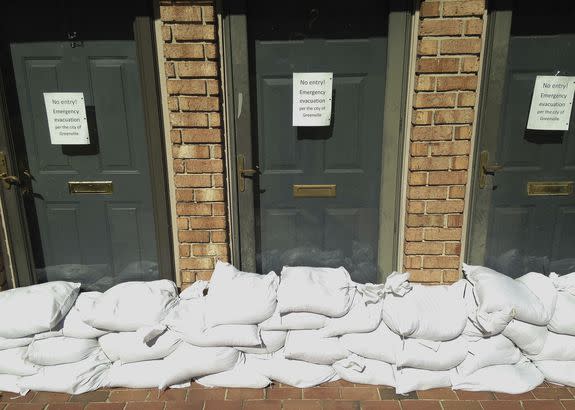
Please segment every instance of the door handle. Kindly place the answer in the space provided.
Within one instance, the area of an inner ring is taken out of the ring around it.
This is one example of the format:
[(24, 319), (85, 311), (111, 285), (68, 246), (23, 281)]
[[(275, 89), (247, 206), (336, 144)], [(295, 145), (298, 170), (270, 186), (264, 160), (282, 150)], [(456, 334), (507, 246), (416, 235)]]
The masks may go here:
[(498, 164), (489, 164), (489, 153), (486, 149), (480, 153), (480, 166), (479, 189), (485, 189), (486, 185), (486, 175), (492, 175), (499, 170), (503, 169), (503, 166)]
[(245, 156), (240, 154), (237, 158), (237, 162), (238, 182), (240, 192), (245, 192), (245, 178), (250, 178), (255, 176), (260, 173), (258, 166), (255, 166), (254, 169), (245, 169)]
[(11, 175), (7, 175), (1, 177), (2, 180), (6, 189), (11, 189), (12, 185), (18, 185), (18, 187), (21, 183), (20, 179), (18, 177)]

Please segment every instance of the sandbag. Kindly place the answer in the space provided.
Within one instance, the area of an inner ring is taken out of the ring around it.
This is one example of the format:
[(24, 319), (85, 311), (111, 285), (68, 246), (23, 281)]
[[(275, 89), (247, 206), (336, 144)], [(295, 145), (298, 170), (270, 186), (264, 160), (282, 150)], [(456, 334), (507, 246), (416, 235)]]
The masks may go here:
[(352, 305), (348, 313), (339, 318), (328, 318), (324, 326), (319, 330), (319, 334), (324, 337), (333, 337), (351, 333), (366, 333), (375, 330), (379, 325), (381, 321), (381, 316), (383, 300), (372, 301), (359, 292), (356, 292), (353, 301)]
[(411, 368), (400, 368), (394, 367), (394, 374), (397, 394), (406, 394), (413, 391), (420, 390), (426, 390), (434, 388), (449, 387), (451, 386), (450, 371), (433, 371)]
[(543, 375), (545, 379), (549, 382), (566, 386), (575, 387), (575, 361), (538, 361), (534, 363), (538, 369)]
[(261, 389), (271, 385), (271, 380), (267, 377), (259, 373), (245, 362), (243, 359), (240, 364), (239, 362), (233, 369), (223, 372), (200, 377), (195, 379), (197, 383), (203, 386), (213, 388), (213, 387), (232, 388), (248, 388)]
[(559, 334), (551, 332), (549, 332), (543, 347), (538, 354), (528, 355), (529, 358), (533, 361), (575, 361), (575, 336)]
[(271, 331), (261, 330), (260, 332), (261, 342), (262, 340), (261, 346), (255, 347), (242, 347), (234, 346), (238, 350), (247, 353), (256, 354), (260, 354), (273, 353), (285, 346), (285, 342), (287, 337), (287, 331)]
[(242, 357), (243, 354), (232, 348), (222, 347), (201, 347), (193, 346), (187, 343), (181, 343), (176, 350), (164, 359), (168, 370), (159, 387), (162, 390), (172, 385), (178, 384), (198, 377), (223, 372), (232, 369)]
[(300, 330), (298, 331), (289, 331), (285, 342), (284, 355), (286, 359), (293, 359), (323, 365), (331, 365), (337, 361), (348, 357), (351, 352), (344, 348), (339, 339), (334, 337), (328, 338), (324, 338), (315, 330)]
[(374, 332), (364, 333), (347, 334), (340, 337), (340, 342), (344, 348), (362, 357), (386, 362), (392, 364), (396, 364), (396, 359), (397, 351), (401, 349), (402, 343), (400, 336), (391, 331), (383, 321)]
[(546, 326), (537, 326), (514, 319), (507, 325), (502, 334), (513, 342), (524, 353), (530, 355), (537, 355), (543, 348), (547, 339), (549, 332)]
[(284, 266), (281, 273), (281, 280), (277, 294), (279, 313), (284, 314), (294, 312), (303, 312), (316, 313), (332, 317), (340, 317), (345, 315), (349, 310), (353, 301), (355, 289), (351, 284), (351, 279), (349, 274), (343, 267), (335, 268), (295, 267)]
[(467, 376), (482, 368), (495, 365), (511, 365), (519, 362), (522, 357), (520, 350), (508, 339), (502, 335), (498, 335), (468, 342), (468, 354), (463, 362), (456, 367), (457, 373), (461, 376)]
[(98, 350), (99, 347), (97, 339), (81, 339), (71, 338), (63, 336), (54, 337), (36, 340), (31, 343), (28, 347), (25, 356), (27, 360), (37, 365), (48, 366), (78, 362), (85, 359)]
[(98, 339), (99, 344), (104, 352), (110, 360), (114, 362), (119, 361), (125, 363), (147, 361), (161, 359), (167, 356), (176, 349), (181, 340), (173, 331), (167, 331), (162, 334), (154, 338), (150, 342), (145, 343), (138, 332), (132, 332), (110, 333), (103, 336)]
[(111, 363), (102, 351), (98, 350), (86, 359), (78, 362), (59, 365), (42, 367), (37, 374), (30, 376), (22, 377), (19, 382), (22, 391), (31, 390), (37, 391), (58, 392), (73, 394), (80, 394), (95, 390), (103, 386), (107, 370), (110, 368)]
[(18, 384), (20, 380), (20, 376), (9, 375), (5, 374), (0, 374), (0, 392), (4, 392), (19, 393), (25, 394), (27, 392), (22, 392)]
[(454, 339), (461, 334), (467, 323), (466, 308), (464, 302), (458, 295), (457, 288), (440, 285), (436, 286), (412, 285), (412, 290), (402, 296), (391, 294), (386, 296), (383, 303), (382, 318), (390, 329), (401, 336), (436, 341), (445, 341)]
[(540, 273), (534, 272), (530, 272), (516, 279), (518, 281), (522, 283), (531, 290), (531, 292), (537, 296), (543, 307), (543, 315), (542, 317), (543, 325), (547, 325), (552, 317), (556, 307), (558, 292), (552, 279)]
[[(132, 388), (136, 389), (145, 388), (156, 388), (166, 380), (166, 374), (169, 370), (164, 360), (151, 360), (147, 361), (135, 362), (129, 363), (115, 362), (106, 373), (102, 388)], [(187, 381), (183, 378), (181, 382)]]
[(40, 367), (31, 362), (26, 359), (26, 355), (27, 347), (16, 347), (18, 348), (7, 349), (0, 351), (0, 374), (8, 374), (16, 376), (26, 376), (36, 374)]
[(332, 366), (315, 364), (297, 360), (290, 360), (285, 358), (283, 348), (271, 355), (246, 355), (246, 363), (256, 371), (274, 381), (291, 386), (301, 388), (306, 388), (313, 387), (328, 382), (338, 380), (339, 377)]
[(20, 338), (51, 330), (57, 325), (68, 312), (73, 305), (80, 290), (80, 283), (57, 281), (13, 289), (0, 292), (0, 337), (7, 338)]
[(378, 385), (395, 386), (394, 370), (392, 365), (388, 363), (376, 360), (368, 359), (352, 354), (348, 358), (340, 360), (333, 364), (333, 368), (342, 379), (352, 383), (369, 384)]
[(259, 324), (260, 329), (265, 330), (314, 330), (324, 327), (328, 318), (327, 316), (314, 313), (302, 312), (297, 312), (280, 315), (279, 309), (276, 308), (276, 310), (270, 318)]
[(159, 280), (147, 282), (127, 282), (119, 284), (109, 289), (91, 303), (87, 303), (81, 307), (80, 312), (82, 320), (89, 325), (99, 329), (122, 332), (136, 331), (140, 328), (153, 325), (162, 321), (177, 301), (177, 288), (174, 282), (167, 280)]
[(463, 270), (468, 280), (473, 284), (475, 295), (479, 305), (476, 320), (489, 335), (495, 335), (503, 330), (501, 322), (501, 317), (508, 317), (509, 321), (513, 318), (536, 325), (547, 325), (553, 313), (546, 310), (541, 300), (522, 281), (513, 279), (486, 267), (463, 264)]
[(29, 345), (33, 341), (33, 337), (29, 337), (17, 338), (13, 339), (5, 338), (0, 337), (0, 350), (13, 349), (11, 348), (21, 347), (25, 347)]
[(515, 365), (497, 365), (485, 367), (467, 376), (463, 376), (454, 371), (452, 374), (452, 388), (456, 390), (481, 391), (488, 391), (515, 394), (524, 393), (530, 391), (541, 384), (544, 379), (543, 374), (528, 360), (524, 358)]
[(404, 339), (402, 348), (397, 351), (396, 362), (396, 367), (408, 367), (429, 370), (448, 370), (453, 368), (463, 362), (467, 355), (468, 351), (468, 343), (465, 337), (461, 336), (448, 342), (435, 342), (418, 339)]
[(264, 276), (256, 273), (249, 273), (240, 271), (230, 264), (218, 261), (212, 275), (209, 285), (209, 291), (206, 297), (206, 325), (210, 327), (220, 325), (228, 325), (232, 324), (243, 325), (257, 324), (269, 318), (275, 310), (277, 301), (277, 291), (279, 283), (279, 278), (273, 271)]
[(575, 336), (575, 273), (559, 276), (557, 274), (551, 273), (549, 277), (558, 291), (556, 307), (552, 317), (548, 325), (549, 330), (553, 332)]
[(205, 298), (196, 298), (198, 299), (180, 300), (176, 305), (169, 313), (163, 323), (171, 330), (175, 332), (181, 339), (195, 346), (210, 347), (256, 347), (261, 346), (262, 342), (257, 325), (221, 325), (209, 328), (205, 322), (205, 315), (207, 306), (205, 302)]
[(77, 300), (64, 319), (62, 326), (62, 334), (68, 337), (88, 339), (95, 339), (109, 332), (108, 331), (97, 329), (85, 323), (81, 318), (80, 309), (84, 306), (89, 307), (103, 294), (100, 292), (84, 292), (79, 294)]

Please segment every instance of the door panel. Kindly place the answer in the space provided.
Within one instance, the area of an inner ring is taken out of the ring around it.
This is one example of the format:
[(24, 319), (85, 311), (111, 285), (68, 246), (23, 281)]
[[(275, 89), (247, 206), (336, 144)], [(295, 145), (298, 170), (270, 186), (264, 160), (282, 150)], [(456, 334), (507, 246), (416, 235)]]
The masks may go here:
[[(29, 208), (29, 220), (38, 225), (39, 237), (35, 251), (37, 281), (65, 279), (82, 281), (85, 289), (104, 289), (116, 283), (127, 280), (150, 280), (158, 278), (155, 231), (145, 126), (137, 62), (135, 42), (125, 40), (111, 41), (84, 41), (80, 47), (71, 47), (68, 42), (16, 43), (11, 45), (12, 58), (22, 121), (30, 175), (28, 199), (35, 204)], [(42, 92), (84, 92), (91, 144), (87, 145), (51, 145)], [(109, 194), (71, 194), (68, 185), (69, 181), (112, 181), (113, 192)]]
[[(553, 271), (562, 274), (575, 271), (575, 226), (570, 220), (568, 212), (575, 206), (575, 195), (556, 196), (552, 195), (534, 196), (528, 194), (528, 183), (548, 181), (575, 182), (575, 169), (569, 165), (575, 161), (575, 151), (573, 147), (575, 113), (571, 113), (570, 129), (566, 131), (538, 131), (526, 129), (535, 80), (537, 75), (575, 75), (575, 33), (572, 23), (575, 13), (575, 5), (561, 0), (555, 6), (542, 11), (531, 2), (514, 1), (506, 10), (494, 12), (494, 33), (491, 41), (495, 44), (506, 43), (506, 53), (493, 52), (486, 83), (496, 82), (504, 72), (502, 93), (497, 95), (487, 86), (484, 109), (482, 113), (479, 151), (489, 151), (491, 163), (497, 163), (504, 167), (487, 178), (489, 182), (485, 189), (475, 188), (470, 241), (468, 245), (471, 262), (485, 264), (513, 277), (532, 271), (547, 273)], [(479, 163), (476, 170), (477, 179), (482, 172)], [(494, 118), (498, 118), (498, 124), (487, 125)], [(485, 242), (485, 253), (473, 248), (481, 248)], [(498, 109), (502, 113), (499, 118), (495, 113)], [(500, 15), (509, 16), (507, 20)]]
[[(252, 104), (255, 153), (260, 174), (255, 180), (256, 224), (258, 271), (281, 270), (282, 265), (345, 266), (357, 282), (376, 281), (378, 277), (377, 259), (384, 100), (387, 57), (387, 20), (389, 11), (386, 2), (365, 1), (357, 7), (361, 14), (347, 16), (339, 6), (327, 1), (275, 4), (272, 9), (267, 2), (248, 1), (248, 40), (251, 54)], [(332, 124), (326, 127), (292, 127), (292, 76), (294, 72), (334, 72)], [(295, 198), (292, 188), (294, 184), (336, 184), (336, 196), (328, 198)]]

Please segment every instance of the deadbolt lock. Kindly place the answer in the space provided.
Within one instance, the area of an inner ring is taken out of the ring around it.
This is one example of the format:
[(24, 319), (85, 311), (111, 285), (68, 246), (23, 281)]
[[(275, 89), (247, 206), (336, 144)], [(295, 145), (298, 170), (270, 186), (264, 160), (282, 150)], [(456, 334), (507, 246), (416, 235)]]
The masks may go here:
[(498, 164), (489, 164), (489, 153), (486, 149), (480, 153), (480, 165), (479, 188), (484, 190), (486, 186), (486, 175), (494, 175), (494, 173), (504, 168), (503, 166)]

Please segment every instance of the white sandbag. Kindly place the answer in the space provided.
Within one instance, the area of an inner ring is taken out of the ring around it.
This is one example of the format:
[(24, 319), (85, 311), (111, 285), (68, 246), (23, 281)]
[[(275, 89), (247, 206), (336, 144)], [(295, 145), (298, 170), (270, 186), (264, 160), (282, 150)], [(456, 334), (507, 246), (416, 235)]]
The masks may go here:
[[(21, 393), (21, 389), (18, 384), (20, 380), (20, 376), (9, 375), (5, 374), (0, 374), (0, 392)], [(24, 394), (26, 392), (22, 392)]]
[(197, 383), (203, 386), (211, 388), (217, 387), (228, 388), (248, 388), (261, 389), (271, 385), (271, 380), (267, 377), (259, 373), (245, 362), (243, 359), (240, 364), (239, 362), (233, 369), (223, 372), (200, 377), (195, 379)]
[(111, 364), (103, 352), (99, 350), (87, 358), (79, 362), (59, 365), (42, 367), (37, 374), (30, 376), (22, 377), (19, 382), (22, 391), (28, 390), (54, 392), (59, 392), (73, 394), (80, 394), (95, 390), (103, 386), (107, 370), (109, 369)]
[(20, 338), (51, 330), (55, 327), (68, 312), (73, 305), (80, 290), (80, 283), (56, 281), (31, 286), (12, 289), (0, 292), (0, 337), (7, 338)]
[(336, 268), (290, 267), (284, 266), (281, 273), (281, 280), (277, 294), (278, 305), (280, 313), (303, 312), (316, 313), (332, 317), (341, 317), (349, 311), (356, 289), (352, 286), (349, 273), (342, 267)]
[(298, 331), (289, 331), (285, 343), (284, 355), (286, 359), (300, 360), (311, 363), (323, 365), (331, 365), (337, 361), (348, 357), (350, 353), (347, 349), (345, 349), (339, 339), (335, 337), (323, 338), (317, 330), (302, 330)]
[(379, 325), (381, 321), (383, 300), (380, 299), (375, 302), (372, 301), (359, 292), (356, 292), (352, 305), (348, 313), (339, 318), (328, 318), (324, 326), (319, 331), (320, 335), (324, 337), (333, 337), (351, 333), (366, 333), (375, 330)]
[(209, 286), (209, 281), (197, 280), (185, 289), (179, 294), (179, 298), (185, 300), (201, 298), (207, 294), (207, 290)]
[(206, 297), (206, 324), (210, 327), (220, 325), (238, 324), (243, 325), (257, 324), (269, 318), (275, 310), (277, 301), (277, 291), (279, 283), (279, 278), (273, 271), (264, 276), (256, 273), (249, 273), (240, 271), (230, 264), (218, 261), (212, 275), (209, 286), (209, 291)]
[(71, 338), (63, 336), (58, 337), (54, 337), (36, 340), (29, 345), (26, 352), (26, 359), (35, 364), (45, 366), (50, 366), (78, 362), (87, 358), (100, 348), (96, 339), (81, 339)]
[(339, 376), (331, 366), (314, 364), (298, 360), (291, 360), (284, 358), (283, 349), (271, 355), (246, 355), (246, 363), (259, 373), (274, 381), (291, 386), (301, 388), (306, 388), (313, 387), (328, 382), (338, 380)]
[(82, 306), (80, 310), (82, 320), (91, 326), (104, 330), (124, 332), (135, 331), (142, 327), (149, 326), (161, 322), (177, 301), (177, 288), (174, 282), (167, 280), (158, 280), (147, 282), (127, 282), (116, 285), (105, 292), (90, 305)]
[(101, 292), (84, 292), (79, 294), (77, 300), (64, 319), (62, 326), (62, 332), (64, 336), (77, 338), (90, 339), (95, 339), (109, 332), (108, 331), (97, 329), (85, 323), (81, 317), (80, 309), (84, 306), (89, 308), (102, 294)]
[(14, 338), (14, 339), (0, 337), (0, 350), (13, 349), (11, 348), (21, 347), (25, 347), (29, 345), (33, 341), (33, 337)]
[(342, 379), (352, 383), (369, 384), (378, 385), (395, 386), (394, 369), (391, 364), (384, 362), (365, 358), (352, 354), (347, 358), (339, 361), (333, 364), (333, 368)]
[(400, 336), (390, 330), (385, 323), (381, 322), (377, 329), (372, 332), (366, 333), (347, 334), (340, 337), (340, 342), (344, 348), (362, 357), (386, 362), (391, 364), (395, 364), (396, 360), (397, 351), (401, 349), (402, 343)]
[[(457, 298), (461, 298), (464, 302), (466, 310), (467, 320), (466, 325), (462, 333), (464, 335), (470, 340), (478, 340), (489, 335), (476, 321), (478, 305), (473, 289), (473, 285), (467, 279), (462, 279), (452, 284), (452, 289), (455, 293)], [(504, 322), (500, 325), (502, 330), (509, 322), (511, 318), (504, 317)]]
[(534, 325), (514, 319), (507, 325), (502, 334), (513, 342), (524, 353), (530, 355), (535, 355), (541, 352), (547, 339), (549, 332), (546, 326), (538, 326)]
[(162, 359), (172, 353), (177, 347), (181, 340), (174, 332), (168, 330), (147, 343), (143, 342), (140, 336), (137, 332), (132, 332), (110, 333), (99, 338), (98, 341), (102, 349), (109, 359), (114, 362), (118, 361), (126, 363), (146, 361)]
[[(151, 360), (149, 361), (135, 362), (129, 363), (115, 362), (106, 373), (102, 387), (109, 388), (117, 388), (117, 387), (138, 389), (142, 388), (157, 388), (166, 378), (165, 374), (169, 371), (164, 360)], [(185, 378), (180, 382), (186, 382)]]
[(396, 362), (397, 367), (409, 367), (428, 370), (448, 370), (453, 368), (463, 362), (467, 355), (468, 351), (468, 343), (465, 337), (461, 336), (448, 342), (436, 342), (419, 339), (407, 339), (403, 340), (403, 345), (401, 349), (397, 351)]
[(575, 361), (538, 361), (534, 363), (538, 369), (543, 375), (548, 382), (573, 387), (575, 387)]
[(0, 351), (0, 374), (8, 374), (18, 376), (26, 376), (36, 374), (40, 367), (31, 362), (26, 359), (26, 355), (27, 347), (19, 347), (17, 348), (7, 349)]
[(558, 292), (552, 279), (540, 273), (534, 272), (530, 272), (516, 279), (518, 281), (522, 283), (526, 286), (537, 296), (543, 307), (543, 315), (541, 319), (544, 322), (543, 325), (547, 325), (551, 319), (555, 310)]
[(575, 361), (575, 336), (559, 334), (551, 332), (549, 332), (546, 339), (544, 346), (538, 354), (527, 356), (533, 361)]
[(433, 371), (411, 368), (395, 368), (394, 374), (397, 394), (406, 394), (413, 391), (420, 390), (425, 390), (435, 388), (450, 387), (451, 385), (450, 373), (454, 370), (446, 371)]
[(260, 336), (262, 341), (261, 346), (255, 347), (240, 347), (234, 346), (238, 350), (247, 353), (256, 354), (260, 354), (273, 353), (284, 347), (287, 335), (287, 331), (272, 331), (260, 330)]
[(457, 390), (480, 391), (488, 391), (515, 394), (525, 393), (532, 390), (543, 382), (544, 378), (542, 373), (528, 360), (524, 358), (515, 365), (497, 365), (485, 367), (467, 376), (463, 376), (454, 371), (452, 374), (452, 388)]
[(508, 339), (502, 335), (497, 335), (487, 338), (470, 341), (468, 344), (468, 354), (463, 362), (456, 367), (457, 373), (461, 376), (467, 376), (482, 368), (495, 365), (510, 365), (519, 362), (522, 357), (520, 350)]
[(178, 384), (199, 377), (211, 374), (220, 373), (232, 369), (242, 357), (243, 354), (232, 348), (222, 347), (201, 347), (193, 346), (187, 343), (181, 343), (176, 350), (163, 360), (166, 364), (168, 371), (158, 387), (162, 390), (172, 385)]
[(488, 334), (494, 335), (503, 330), (500, 318), (509, 316), (509, 321), (513, 318), (536, 325), (545, 325), (549, 322), (552, 312), (547, 311), (541, 300), (521, 281), (513, 279), (491, 269), (480, 266), (474, 266), (463, 264), (463, 270), (468, 280), (473, 284), (475, 293), (479, 306), (477, 312), (477, 321)]
[(575, 295), (565, 291), (559, 291), (558, 294), (555, 311), (548, 325), (549, 330), (553, 332), (575, 336)]
[(392, 294), (386, 296), (383, 303), (382, 318), (389, 328), (401, 336), (436, 341), (444, 341), (451, 340), (461, 335), (467, 323), (466, 308), (463, 300), (459, 297), (457, 288), (441, 285), (436, 286), (412, 285), (412, 290), (403, 296)]
[(205, 314), (207, 306), (205, 302), (205, 298), (196, 298), (198, 299), (180, 300), (176, 305), (169, 313), (164, 322), (170, 329), (176, 333), (181, 339), (193, 345), (207, 347), (256, 347), (261, 345), (262, 343), (257, 325), (221, 325), (208, 328), (205, 322)]
[(302, 312), (296, 312), (281, 315), (277, 308), (270, 318), (259, 324), (260, 329), (265, 330), (312, 330), (324, 327), (328, 318), (327, 316), (314, 313)]

